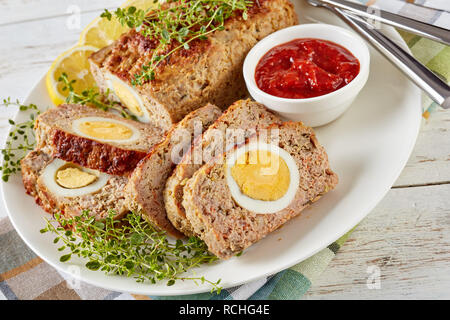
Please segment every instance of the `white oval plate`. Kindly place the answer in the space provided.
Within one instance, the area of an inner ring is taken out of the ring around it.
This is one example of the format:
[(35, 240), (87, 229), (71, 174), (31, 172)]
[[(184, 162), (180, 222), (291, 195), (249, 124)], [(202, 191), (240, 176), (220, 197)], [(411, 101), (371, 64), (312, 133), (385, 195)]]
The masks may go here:
[[(396, 180), (406, 163), (415, 143), (421, 121), (421, 92), (387, 61), (376, 52), (371, 49), (371, 74), (365, 87), (355, 102), (343, 116), (330, 124), (316, 130), (319, 140), (327, 150), (332, 168), (339, 175), (340, 181), (336, 189), (328, 194), (283, 227), (251, 247), (241, 256), (196, 269), (196, 274), (211, 280), (222, 279), (221, 285), (225, 288), (235, 286), (273, 274), (289, 267), (313, 255), (339, 238), (361, 221), (385, 195)], [(197, 285), (190, 281), (178, 281), (175, 285), (168, 287), (165, 282), (154, 284), (138, 283), (132, 278), (105, 275), (100, 271), (90, 271), (84, 267), (85, 260), (73, 259), (68, 263), (59, 263), (60, 253), (52, 242), (53, 238), (50, 234), (40, 234), (39, 230), (45, 226), (44, 217), (50, 217), (34, 203), (33, 199), (25, 194), (20, 177), (15, 175), (7, 184), (2, 182), (2, 192), (10, 218), (17, 231), (30, 248), (49, 264), (63, 272), (71, 272), (76, 277), (90, 284), (116, 291), (153, 295), (173, 295), (190, 294), (209, 291), (209, 285)], [(326, 10), (311, 7), (303, 1), (295, 0), (301, 24), (317, 21), (344, 26), (342, 22)], [(34, 103), (43, 107), (51, 105), (45, 86), (45, 81), (43, 77), (29, 95), (26, 103)], [(383, 30), (394, 40), (406, 47), (399, 35), (392, 28)]]

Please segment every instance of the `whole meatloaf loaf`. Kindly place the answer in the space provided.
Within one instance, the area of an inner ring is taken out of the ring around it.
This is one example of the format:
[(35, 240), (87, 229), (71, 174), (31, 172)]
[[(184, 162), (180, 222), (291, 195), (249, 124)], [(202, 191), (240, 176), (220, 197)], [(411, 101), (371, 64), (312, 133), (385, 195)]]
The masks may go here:
[[(277, 129), (279, 134), (277, 140), (272, 140), (272, 136), (267, 140), (288, 153), (293, 158), (298, 175), (296, 177), (298, 181), (297, 190), (292, 193), (292, 200), (281, 210), (271, 213), (256, 213), (240, 206), (232, 195), (227, 176), (225, 160), (235, 148), (209, 162), (194, 174), (192, 178), (188, 180), (184, 189), (184, 199), (183, 204), (186, 210), (186, 215), (194, 230), (207, 245), (211, 252), (222, 259), (227, 259), (247, 248), (281, 226), (286, 222), (299, 214), (304, 208), (335, 187), (338, 181), (337, 175), (330, 169), (327, 155), (324, 149), (318, 142), (312, 129), (299, 123), (288, 122), (282, 125), (272, 125), (270, 130)], [(247, 147), (248, 143), (242, 147)]]
[(275, 123), (283, 122), (263, 105), (248, 99), (246, 100), (240, 100), (231, 105), (216, 122), (209, 127), (203, 134), (195, 140), (193, 146), (176, 167), (171, 176), (167, 181), (166, 187), (164, 191), (164, 197), (167, 214), (169, 219), (176, 228), (187, 235), (195, 235), (189, 222), (186, 218), (185, 211), (182, 204), (183, 198), (183, 189), (187, 180), (204, 164), (216, 156), (222, 154), (226, 149), (231, 147), (237, 143), (243, 143), (245, 139), (254, 134), (256, 130), (267, 127)]
[[(190, 48), (177, 50), (155, 70), (155, 79), (134, 87), (135, 94), (141, 99), (149, 117), (148, 121), (157, 123), (162, 127), (169, 128), (173, 124), (182, 119), (185, 115), (209, 102), (224, 109), (237, 100), (248, 95), (242, 73), (242, 67), (246, 55), (257, 42), (268, 35), (278, 30), (297, 24), (297, 17), (292, 4), (289, 0), (260, 0), (252, 1), (252, 5), (248, 12), (248, 17), (245, 21), (238, 12), (225, 22), (225, 29), (208, 35), (207, 40), (195, 40), (189, 44)], [(109, 89), (114, 91), (110, 84), (112, 79), (118, 78), (131, 88), (131, 82), (137, 74), (141, 73), (142, 67), (149, 64), (154, 48), (158, 45), (157, 41), (146, 38), (135, 29), (122, 36), (119, 40), (95, 53), (90, 58), (91, 70), (101, 90), (105, 92)], [(110, 98), (119, 99), (113, 93)]]
[(88, 210), (90, 215), (99, 220), (106, 217), (112, 209), (115, 218), (119, 219), (129, 212), (125, 204), (125, 197), (124, 188), (127, 182), (127, 178), (122, 176), (115, 176), (104, 174), (102, 178), (103, 182), (98, 189), (92, 192), (88, 191), (83, 194), (76, 194), (77, 190), (73, 189), (75, 193), (71, 195), (69, 189), (61, 188), (56, 188), (56, 190), (61, 190), (61, 194), (54, 190), (54, 182), (47, 179), (54, 179), (56, 175), (52, 174), (57, 170), (53, 170), (49, 173), (44, 172), (58, 161), (60, 167), (73, 165), (52, 157), (40, 150), (33, 150), (21, 162), (21, 166), (22, 178), (26, 193), (33, 197), (38, 205), (51, 214), (57, 213), (61, 213), (67, 218), (74, 216), (80, 215), (84, 210)]
[[(164, 136), (164, 130), (156, 126), (126, 119), (112, 113), (89, 107), (71, 104), (51, 108), (36, 118), (35, 130), (36, 134), (36, 148), (40, 149), (54, 157), (92, 169), (115, 175), (127, 175), (134, 169), (139, 161), (147, 155), (151, 148), (162, 140)], [(88, 125), (92, 126), (98, 124), (102, 126), (96, 131), (99, 135), (108, 125), (117, 126), (110, 130), (118, 130), (106, 139), (102, 139), (97, 136), (91, 136), (80, 129)], [(120, 138), (121, 131), (132, 136), (125, 139)]]
[(174, 228), (168, 219), (165, 209), (163, 195), (163, 191), (167, 179), (172, 172), (176, 164), (185, 152), (191, 145), (196, 135), (200, 134), (214, 122), (222, 113), (221, 109), (213, 105), (209, 104), (204, 107), (198, 109), (192, 112), (170, 130), (163, 141), (154, 147), (150, 153), (141, 161), (133, 172), (126, 187), (127, 203), (128, 208), (132, 211), (138, 212), (153, 225), (158, 228), (177, 238), (181, 238), (185, 236)]

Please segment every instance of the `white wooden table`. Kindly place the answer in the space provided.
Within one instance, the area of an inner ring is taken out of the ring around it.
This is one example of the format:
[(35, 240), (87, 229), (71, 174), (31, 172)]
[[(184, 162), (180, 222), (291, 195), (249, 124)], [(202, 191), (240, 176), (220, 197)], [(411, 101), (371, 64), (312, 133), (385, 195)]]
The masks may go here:
[[(305, 299), (360, 299), (371, 298), (378, 299), (425, 298), (450, 299), (450, 111), (439, 110), (424, 122), (413, 153), (401, 175), (382, 202), (362, 221), (342, 248), (327, 270), (306, 294)], [(47, 70), (56, 57), (75, 43), (81, 30), (106, 7), (110, 8), (120, 4), (122, 0), (0, 0), (0, 98), (24, 99), (32, 87)], [(2, 108), (0, 110), (0, 141), (3, 146), (8, 128), (7, 120), (14, 115), (15, 110)], [(3, 202), (0, 206), (0, 217), (6, 216)], [(370, 281), (379, 272), (379, 281)]]

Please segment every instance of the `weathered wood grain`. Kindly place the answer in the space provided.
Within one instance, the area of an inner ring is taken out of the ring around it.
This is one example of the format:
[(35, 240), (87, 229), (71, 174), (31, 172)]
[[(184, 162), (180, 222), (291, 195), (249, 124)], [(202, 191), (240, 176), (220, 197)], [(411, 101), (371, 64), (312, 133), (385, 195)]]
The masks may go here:
[(393, 186), (397, 187), (401, 187), (419, 185), (450, 183), (450, 111), (441, 109), (436, 111), (428, 120), (424, 120), (413, 152), (401, 175)]
[(37, 20), (62, 16), (67, 16), (81, 12), (87, 12), (95, 10), (102, 10), (105, 8), (113, 8), (119, 6), (124, 1), (112, 0), (30, 0), (0, 0), (0, 26)]
[(0, 97), (10, 96), (21, 99), (25, 98), (29, 91), (32, 87), (48, 69), (57, 56), (77, 43), (81, 29), (85, 27), (91, 21), (100, 14), (100, 11), (81, 14), (81, 20), (82, 24), (80, 29), (71, 29), (66, 27), (66, 17), (59, 17), (36, 21), (30, 21), (25, 23), (0, 26), (0, 42), (2, 45), (0, 52), (0, 90)]
[[(450, 299), (450, 184), (435, 186), (392, 189), (382, 201), (359, 225), (332, 261), (327, 270), (306, 294), (305, 299), (400, 299), (404, 298), (425, 299)], [(380, 289), (368, 289), (367, 284), (369, 275), (368, 270), (369, 266), (374, 266), (380, 270)]]

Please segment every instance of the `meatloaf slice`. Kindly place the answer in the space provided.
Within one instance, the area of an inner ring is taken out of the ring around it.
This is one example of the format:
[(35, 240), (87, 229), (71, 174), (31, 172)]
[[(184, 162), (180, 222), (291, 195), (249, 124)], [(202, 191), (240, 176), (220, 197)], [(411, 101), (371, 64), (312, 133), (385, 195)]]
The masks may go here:
[(57, 213), (62, 213), (66, 218), (79, 215), (85, 210), (89, 210), (90, 215), (94, 216), (98, 220), (105, 218), (109, 213), (111, 209), (114, 212), (115, 218), (120, 219), (129, 211), (125, 204), (125, 197), (124, 188), (127, 182), (127, 178), (122, 176), (115, 176), (107, 175), (107, 182), (102, 188), (94, 193), (71, 197), (56, 194), (51, 192), (47, 186), (47, 183), (43, 176), (45, 168), (57, 159), (50, 156), (41, 150), (33, 150), (21, 162), (22, 179), (27, 194), (31, 195), (40, 206), (46, 211), (52, 214)]
[[(126, 119), (112, 113), (89, 107), (71, 104), (67, 104), (47, 110), (37, 118), (35, 127), (37, 148), (42, 150), (52, 156), (88, 168), (114, 175), (127, 175), (134, 169), (139, 161), (149, 152), (151, 148), (163, 139), (164, 131), (157, 126)], [(99, 118), (117, 122), (136, 130), (136, 139), (128, 142), (117, 140), (104, 142), (81, 134), (75, 130), (76, 121), (84, 118), (94, 119)]]
[(299, 170), (299, 186), (291, 203), (284, 209), (275, 213), (263, 214), (258, 214), (243, 208), (234, 201), (227, 183), (225, 159), (233, 150), (231, 150), (208, 163), (195, 173), (192, 178), (188, 180), (184, 189), (184, 199), (183, 204), (186, 210), (186, 215), (194, 230), (207, 245), (211, 252), (222, 259), (228, 259), (261, 239), (300, 213), (304, 208), (335, 187), (338, 181), (337, 175), (330, 169), (327, 155), (324, 149), (318, 142), (312, 129), (301, 124), (290, 122), (282, 125), (274, 125), (270, 128), (279, 130), (278, 140), (272, 140), (270, 135), (269, 141), (288, 152), (293, 158)]
[[(160, 123), (165, 129), (182, 119), (185, 115), (209, 102), (214, 104), (224, 109), (237, 100), (248, 96), (242, 73), (242, 68), (245, 57), (249, 51), (257, 42), (275, 31), (297, 24), (297, 17), (292, 4), (289, 0), (252, 0), (252, 6), (248, 13), (248, 17), (245, 21), (238, 12), (225, 22), (225, 29), (208, 35), (208, 40), (195, 40), (189, 44), (190, 48), (178, 50), (156, 68), (155, 80), (134, 86), (135, 92), (141, 99), (153, 122)], [(90, 57), (91, 71), (103, 93), (113, 89), (107, 85), (115, 77), (119, 78), (132, 88), (131, 82), (137, 74), (141, 72), (143, 66), (148, 65), (151, 60), (152, 54), (158, 42), (146, 38), (135, 29), (122, 36), (119, 40), (95, 53)], [(111, 98), (119, 99), (113, 93)]]
[(222, 113), (221, 109), (213, 105), (209, 104), (192, 112), (170, 130), (163, 141), (152, 149), (152, 151), (141, 161), (133, 172), (126, 187), (127, 201), (127, 205), (130, 211), (140, 212), (151, 224), (161, 229), (166, 231), (171, 235), (178, 238), (184, 237), (184, 235), (174, 228), (168, 219), (165, 209), (163, 195), (163, 191), (166, 181), (179, 161), (185, 150), (188, 150), (194, 138), (194, 134), (198, 135), (211, 125)]
[(186, 182), (200, 167), (215, 156), (222, 154), (224, 150), (231, 147), (237, 143), (243, 143), (245, 139), (254, 134), (256, 129), (264, 128), (274, 123), (279, 123), (283, 122), (263, 105), (248, 99), (238, 101), (231, 105), (217, 121), (195, 141), (191, 149), (183, 158), (167, 181), (166, 187), (164, 191), (164, 198), (168, 218), (176, 228), (187, 235), (194, 235), (192, 228), (186, 217), (184, 208), (182, 204), (183, 196), (183, 189)]
[(52, 157), (45, 153), (39, 150), (33, 150), (26, 155), (21, 161), (21, 167), (22, 179), (23, 183), (26, 193), (34, 198), (36, 203), (42, 207), (48, 212), (52, 212), (52, 208), (47, 198), (45, 197), (41, 198), (39, 192), (37, 184), (38, 179), (42, 171), (52, 159)]

